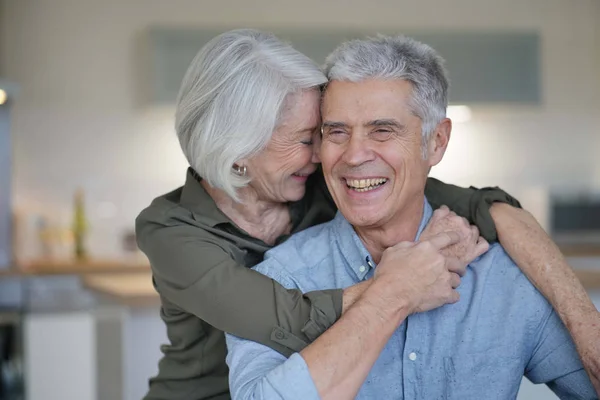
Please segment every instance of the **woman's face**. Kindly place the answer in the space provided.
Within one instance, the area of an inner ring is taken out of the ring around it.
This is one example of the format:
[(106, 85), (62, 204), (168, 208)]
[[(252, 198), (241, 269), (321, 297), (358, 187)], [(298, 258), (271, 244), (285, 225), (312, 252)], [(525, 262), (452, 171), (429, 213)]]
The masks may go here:
[(256, 156), (248, 160), (246, 164), (251, 181), (249, 185), (256, 192), (259, 200), (278, 202), (299, 201), (305, 195), (305, 186), (308, 176), (316, 171), (316, 159), (313, 155), (313, 137), (320, 125), (320, 91), (313, 89), (293, 95), (288, 100), (288, 105), (283, 115), (282, 122), (274, 133), (265, 150)]

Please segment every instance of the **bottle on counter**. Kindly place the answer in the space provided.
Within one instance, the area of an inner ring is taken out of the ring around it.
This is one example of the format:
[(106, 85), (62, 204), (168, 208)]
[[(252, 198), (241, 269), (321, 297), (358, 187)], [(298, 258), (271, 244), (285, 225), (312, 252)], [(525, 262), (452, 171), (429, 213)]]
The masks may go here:
[(82, 189), (78, 189), (75, 193), (74, 199), (73, 232), (75, 258), (80, 261), (87, 258), (86, 237), (88, 225), (85, 213), (84, 194)]

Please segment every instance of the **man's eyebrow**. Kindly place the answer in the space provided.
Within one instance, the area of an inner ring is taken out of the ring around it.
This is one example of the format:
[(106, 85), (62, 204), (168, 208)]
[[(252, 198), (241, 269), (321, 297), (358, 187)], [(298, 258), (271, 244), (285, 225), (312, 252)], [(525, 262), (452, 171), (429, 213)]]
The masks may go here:
[[(405, 130), (406, 126), (400, 123), (394, 119), (377, 119), (368, 122), (364, 124), (365, 127), (382, 126), (389, 126), (394, 127), (400, 130)], [(325, 128), (330, 128), (349, 127), (346, 123), (334, 121), (324, 121), (321, 125)]]
[(373, 120), (368, 122), (364, 125), (365, 127), (382, 126), (390, 126), (395, 127), (400, 130), (405, 130), (406, 128), (405, 126), (394, 119), (376, 119), (378, 120)]

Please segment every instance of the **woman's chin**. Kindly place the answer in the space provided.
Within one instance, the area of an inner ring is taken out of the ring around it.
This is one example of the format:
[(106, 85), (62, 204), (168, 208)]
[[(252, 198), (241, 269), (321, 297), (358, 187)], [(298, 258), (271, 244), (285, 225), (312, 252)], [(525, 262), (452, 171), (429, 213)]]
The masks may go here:
[(284, 197), (286, 202), (295, 202), (301, 200), (304, 196), (306, 191), (304, 186), (301, 188), (295, 188), (286, 190), (283, 197)]

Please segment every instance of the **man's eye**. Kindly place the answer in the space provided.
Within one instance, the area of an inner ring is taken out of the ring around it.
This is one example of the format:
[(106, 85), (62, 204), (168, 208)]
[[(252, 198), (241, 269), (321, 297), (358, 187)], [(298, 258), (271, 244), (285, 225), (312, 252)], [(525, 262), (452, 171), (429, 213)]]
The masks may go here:
[(331, 129), (333, 130), (328, 130), (324, 131), (323, 135), (323, 139), (330, 142), (339, 144), (343, 143), (347, 141), (349, 137), (349, 133), (345, 130), (341, 129)]
[(390, 138), (393, 133), (391, 130), (385, 129), (376, 129), (378, 130), (373, 131), (371, 135), (375, 140), (386, 140)]
[(307, 145), (311, 145), (313, 144), (313, 140), (312, 139), (310, 140), (301, 141), (302, 144)]

